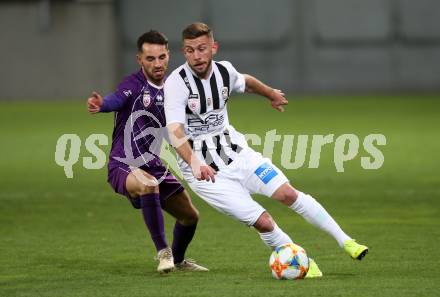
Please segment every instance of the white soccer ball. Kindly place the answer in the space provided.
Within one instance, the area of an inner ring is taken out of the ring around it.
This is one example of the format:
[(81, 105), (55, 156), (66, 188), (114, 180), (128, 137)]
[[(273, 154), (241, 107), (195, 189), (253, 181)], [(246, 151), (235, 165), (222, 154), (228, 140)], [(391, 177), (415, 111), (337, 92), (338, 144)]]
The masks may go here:
[(292, 280), (301, 279), (305, 277), (308, 271), (309, 267), (309, 259), (304, 249), (296, 244), (290, 243), (276, 248), (272, 253), (270, 257), (269, 264), (272, 272), (272, 276), (277, 279), (282, 280)]

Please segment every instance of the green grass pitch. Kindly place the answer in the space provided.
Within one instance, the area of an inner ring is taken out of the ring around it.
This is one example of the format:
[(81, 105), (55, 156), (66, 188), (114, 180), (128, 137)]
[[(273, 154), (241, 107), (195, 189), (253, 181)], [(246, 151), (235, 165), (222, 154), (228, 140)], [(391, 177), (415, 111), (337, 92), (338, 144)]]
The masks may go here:
[[(105, 133), (111, 139), (113, 115), (91, 116), (87, 114), (84, 100), (65, 102), (0, 102), (0, 296), (210, 296), (412, 296), (439, 296), (440, 266), (439, 242), (440, 238), (440, 96), (390, 96), (292, 97), (285, 113), (276, 113), (263, 99), (231, 98), (229, 108), (230, 120), (239, 131), (264, 136), (265, 132), (274, 129), (281, 135), (345, 134), (350, 133), (358, 135), (361, 141), (367, 134), (380, 133), (386, 135), (387, 145), (380, 148), (386, 160), (379, 170), (363, 170), (359, 159), (366, 155), (361, 146), (358, 156), (346, 163), (344, 173), (337, 173), (333, 161), (334, 143), (324, 146), (319, 169), (311, 169), (306, 166), (295, 170), (284, 170), (294, 186), (315, 196), (350, 235), (371, 247), (368, 256), (361, 262), (351, 260), (328, 235), (312, 227), (289, 209), (264, 197), (256, 197), (270, 212), (281, 227), (317, 261), (324, 273), (324, 278), (299, 281), (279, 281), (272, 279), (268, 266), (269, 250), (260, 240), (255, 231), (215, 211), (192, 193), (192, 198), (201, 215), (198, 230), (187, 255), (212, 270), (208, 273), (174, 273), (161, 277), (155, 272), (154, 250), (139, 212), (132, 209), (125, 199), (113, 193), (106, 181), (106, 168), (86, 171), (82, 166), (82, 159), (73, 167), (74, 179), (66, 179), (62, 168), (55, 164), (54, 157), (56, 140), (64, 133), (78, 133), (83, 143), (91, 133)], [(281, 143), (276, 143), (273, 162), (280, 165)], [(167, 236), (171, 242), (173, 220), (166, 215)], [(82, 145), (80, 157), (90, 156)]]

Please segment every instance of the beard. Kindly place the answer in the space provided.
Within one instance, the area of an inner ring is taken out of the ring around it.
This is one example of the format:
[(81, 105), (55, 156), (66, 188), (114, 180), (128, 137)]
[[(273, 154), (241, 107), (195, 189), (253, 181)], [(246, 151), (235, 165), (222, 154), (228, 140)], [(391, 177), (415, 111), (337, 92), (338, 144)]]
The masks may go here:
[(197, 66), (191, 66), (191, 68), (197, 75), (198, 76), (202, 78), (205, 78), (210, 70), (210, 66), (212, 61), (212, 59), (205, 64), (202, 65), (206, 66), (204, 68), (200, 70), (195, 67)]
[(147, 78), (148, 79), (154, 83), (160, 85), (162, 82), (165, 76), (166, 69), (161, 69), (161, 72), (155, 72), (155, 70), (148, 71), (147, 72), (145, 68), (143, 68), (143, 71), (145, 75)]

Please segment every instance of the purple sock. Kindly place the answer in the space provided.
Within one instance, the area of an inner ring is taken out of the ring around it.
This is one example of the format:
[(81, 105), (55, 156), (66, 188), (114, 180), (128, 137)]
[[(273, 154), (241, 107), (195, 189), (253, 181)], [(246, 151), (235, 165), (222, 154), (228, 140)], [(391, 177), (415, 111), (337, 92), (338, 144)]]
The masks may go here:
[(152, 194), (147, 194), (140, 197), (141, 209), (144, 221), (149, 231), (157, 251), (167, 247), (168, 246), (166, 241), (164, 227), (164, 220), (160, 202), (160, 198), (158, 193), (150, 193)]
[(172, 250), (175, 263), (179, 263), (183, 261), (186, 250), (194, 235), (196, 229), (197, 223), (193, 225), (189, 226), (185, 226), (176, 221), (174, 228), (173, 235), (174, 237), (172, 246)]

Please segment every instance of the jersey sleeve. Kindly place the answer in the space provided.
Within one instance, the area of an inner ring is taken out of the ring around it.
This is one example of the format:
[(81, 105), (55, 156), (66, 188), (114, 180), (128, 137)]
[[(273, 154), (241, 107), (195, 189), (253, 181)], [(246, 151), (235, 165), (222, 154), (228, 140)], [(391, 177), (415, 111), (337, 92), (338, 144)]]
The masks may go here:
[(230, 79), (231, 91), (234, 91), (238, 93), (244, 93), (245, 91), (245, 78), (243, 74), (239, 73), (231, 63), (227, 61), (222, 61), (218, 63), (220, 63), (227, 68), (228, 71), (230, 75)]
[(180, 123), (184, 124), (186, 119), (186, 114), (185, 109), (186, 109), (189, 92), (182, 79), (174, 72), (167, 79), (164, 86), (164, 107), (167, 125), (171, 123)]
[(125, 104), (125, 99), (120, 97), (115, 93), (113, 93), (108, 95), (103, 98), (103, 103), (100, 108), (100, 112), (109, 112), (120, 111), (123, 107)]
[(103, 104), (100, 109), (100, 112), (106, 112), (121, 111), (129, 100), (130, 100), (139, 89), (139, 86), (128, 77), (119, 84), (116, 91), (104, 97)]
[(130, 79), (127, 78), (119, 84), (115, 93), (114, 94), (120, 98), (125, 99), (125, 101), (127, 101), (135, 95), (139, 90), (139, 85)]

